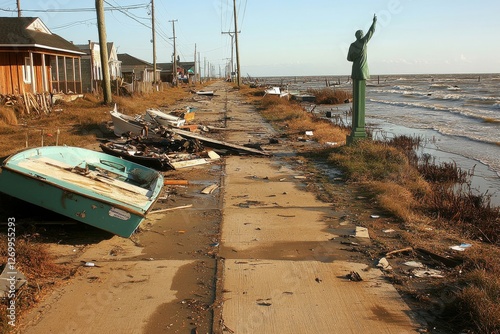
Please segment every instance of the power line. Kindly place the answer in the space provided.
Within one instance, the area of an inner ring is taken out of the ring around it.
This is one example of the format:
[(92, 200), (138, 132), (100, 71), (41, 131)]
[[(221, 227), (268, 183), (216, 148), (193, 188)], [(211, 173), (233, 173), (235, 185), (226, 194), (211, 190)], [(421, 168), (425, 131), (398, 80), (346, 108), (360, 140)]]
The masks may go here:
[[(73, 8), (69, 9), (22, 9), (23, 12), (27, 12), (56, 13), (60, 13), (83, 12), (94, 12), (97, 10), (94, 8)], [(136, 9), (147, 8), (148, 4), (138, 4), (136, 5), (123, 6), (117, 7), (113, 6), (104, 8), (105, 11), (122, 10), (127, 10)], [(16, 12), (17, 14), (17, 9), (8, 9), (0, 8), (0, 11), (9, 12)], [(110, 5), (107, 1), (103, 1), (107, 4)]]

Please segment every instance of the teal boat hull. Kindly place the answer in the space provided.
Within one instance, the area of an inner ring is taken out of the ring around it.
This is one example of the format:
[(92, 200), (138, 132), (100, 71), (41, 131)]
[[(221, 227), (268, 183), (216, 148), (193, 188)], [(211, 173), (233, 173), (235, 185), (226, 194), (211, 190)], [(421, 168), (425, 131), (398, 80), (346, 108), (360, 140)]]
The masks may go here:
[(4, 162), (0, 175), (0, 191), (9, 195), (39, 206), (100, 229), (128, 238), (141, 223), (158, 198), (163, 185), (163, 176), (155, 170), (104, 153), (73, 147), (58, 147), (44, 147), (22, 151), (10, 157)]

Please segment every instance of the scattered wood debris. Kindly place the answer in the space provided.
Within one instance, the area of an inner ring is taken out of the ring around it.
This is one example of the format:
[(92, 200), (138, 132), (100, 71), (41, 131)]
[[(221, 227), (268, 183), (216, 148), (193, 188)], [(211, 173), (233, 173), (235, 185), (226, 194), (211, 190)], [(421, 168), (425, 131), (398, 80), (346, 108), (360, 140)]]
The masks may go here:
[(356, 271), (351, 271), (350, 273), (346, 275), (346, 278), (352, 281), (358, 282), (363, 280), (359, 274), (360, 273), (354, 272)]

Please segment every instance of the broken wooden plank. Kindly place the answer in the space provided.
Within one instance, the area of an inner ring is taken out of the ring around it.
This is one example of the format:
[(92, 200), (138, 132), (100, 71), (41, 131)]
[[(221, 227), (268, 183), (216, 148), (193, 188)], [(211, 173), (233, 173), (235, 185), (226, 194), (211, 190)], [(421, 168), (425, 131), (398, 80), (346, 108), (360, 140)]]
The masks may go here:
[(199, 158), (201, 159), (197, 159), (187, 160), (183, 161), (171, 162), (171, 164), (176, 170), (178, 169), (200, 165), (206, 164), (210, 162), (210, 161), (203, 158)]
[(259, 150), (251, 148), (236, 144), (226, 142), (206, 137), (199, 134), (194, 133), (177, 129), (170, 129), (168, 130), (183, 137), (192, 139), (196, 139), (203, 143), (206, 146), (210, 147), (214, 149), (222, 149), (241, 154), (256, 154), (260, 155), (269, 156), (269, 153)]
[(405, 252), (409, 252), (413, 251), (413, 248), (411, 247), (407, 247), (405, 248), (399, 249), (391, 251), (387, 253), (386, 252), (386, 256), (387, 256), (399, 253)]
[(445, 257), (425, 249), (421, 248), (416, 248), (415, 250), (421, 255), (432, 260), (440, 263), (443, 264), (448, 267), (455, 267), (463, 263), (463, 259), (458, 258), (454, 257)]
[(193, 206), (192, 204), (188, 204), (190, 205), (186, 205), (170, 208), (154, 210), (148, 213), (151, 214), (160, 213), (164, 212), (173, 211), (179, 209), (189, 208)]

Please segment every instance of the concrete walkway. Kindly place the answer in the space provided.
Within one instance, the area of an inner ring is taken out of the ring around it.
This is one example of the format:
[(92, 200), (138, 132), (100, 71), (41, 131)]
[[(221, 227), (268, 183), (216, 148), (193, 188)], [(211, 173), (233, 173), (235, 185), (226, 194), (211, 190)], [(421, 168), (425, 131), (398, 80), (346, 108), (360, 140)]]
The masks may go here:
[[(355, 234), (356, 226), (337, 225), (339, 221), (331, 218), (343, 214), (334, 211), (331, 204), (318, 201), (314, 195), (306, 190), (307, 178), (295, 171), (279, 156), (271, 158), (251, 157), (230, 157), (226, 160), (220, 256), (225, 258), (223, 273), (223, 296), (222, 327), (226, 333), (414, 333), (420, 327), (412, 318), (410, 310), (393, 286), (385, 280), (381, 271), (363, 263), (352, 262), (346, 251), (341, 250), (339, 236), (346, 233)], [(229, 130), (225, 140), (242, 144), (250, 141), (265, 141), (273, 132), (251, 105), (238, 103), (237, 93), (228, 92), (227, 126), (231, 129), (250, 129), (245, 132)], [(359, 273), (363, 280), (359, 282), (351, 281), (346, 277), (353, 271)], [(278, 155), (283, 147), (266, 147)], [(362, 239), (357, 242), (370, 242)]]

